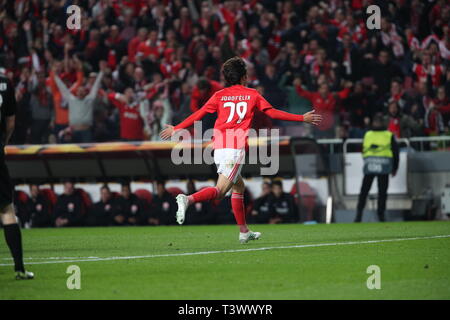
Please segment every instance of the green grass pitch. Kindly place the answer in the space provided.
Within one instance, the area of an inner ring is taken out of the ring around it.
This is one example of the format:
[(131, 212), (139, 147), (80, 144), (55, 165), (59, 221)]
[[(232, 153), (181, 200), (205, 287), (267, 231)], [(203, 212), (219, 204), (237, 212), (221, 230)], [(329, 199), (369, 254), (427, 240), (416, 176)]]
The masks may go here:
[[(35, 273), (36, 279), (28, 281), (17, 281), (13, 279), (11, 260), (4, 241), (0, 243), (0, 299), (250, 299), (450, 299), (450, 222), (403, 222), (397, 223), (337, 224), (325, 225), (254, 225), (252, 229), (263, 233), (262, 239), (243, 245), (239, 244), (237, 228), (233, 226), (114, 227), (100, 228), (37, 229), (23, 230), (24, 254), (29, 270)], [(66, 272), (69, 265), (78, 265), (81, 271), (81, 290), (68, 290), (66, 283), (69, 276)], [(370, 275), (366, 272), (369, 265), (378, 265), (381, 271), (381, 289), (368, 290), (366, 283)], [(269, 250), (253, 250), (258, 248), (266, 248)]]

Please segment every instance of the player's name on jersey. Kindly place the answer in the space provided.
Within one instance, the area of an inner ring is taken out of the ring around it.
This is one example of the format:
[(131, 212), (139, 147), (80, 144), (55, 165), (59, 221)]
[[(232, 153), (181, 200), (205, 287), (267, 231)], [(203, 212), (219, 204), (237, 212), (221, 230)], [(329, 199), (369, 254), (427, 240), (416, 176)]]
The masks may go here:
[(240, 95), (238, 96), (223, 96), (221, 97), (221, 101), (239, 101), (250, 100), (251, 98), (251, 96), (249, 95)]

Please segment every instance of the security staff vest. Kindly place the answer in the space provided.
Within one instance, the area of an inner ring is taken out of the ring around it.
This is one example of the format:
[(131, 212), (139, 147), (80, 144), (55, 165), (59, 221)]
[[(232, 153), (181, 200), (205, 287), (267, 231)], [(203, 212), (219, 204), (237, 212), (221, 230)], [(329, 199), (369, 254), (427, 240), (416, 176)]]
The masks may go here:
[(371, 130), (366, 133), (364, 137), (363, 144), (364, 172), (364, 174), (388, 174), (392, 173), (393, 163), (393, 155), (391, 143), (392, 139), (392, 133), (386, 130), (382, 131), (375, 131)]

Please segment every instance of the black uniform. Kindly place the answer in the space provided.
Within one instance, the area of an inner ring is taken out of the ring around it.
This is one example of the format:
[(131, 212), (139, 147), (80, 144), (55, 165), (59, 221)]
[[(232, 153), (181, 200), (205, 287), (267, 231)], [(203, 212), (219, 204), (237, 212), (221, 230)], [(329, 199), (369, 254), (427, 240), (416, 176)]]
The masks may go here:
[(67, 226), (77, 226), (81, 224), (83, 216), (84, 210), (84, 206), (82, 198), (77, 192), (72, 193), (74, 194), (69, 195), (63, 194), (58, 197), (55, 207), (54, 212), (54, 219), (61, 218), (68, 219), (69, 221)]
[(186, 215), (185, 224), (190, 225), (195, 225), (210, 224), (213, 220), (214, 218), (210, 203), (208, 202), (198, 202), (188, 207), (186, 211)]
[(8, 170), (5, 163), (4, 149), (6, 140), (6, 121), (7, 117), (15, 115), (17, 107), (16, 106), (16, 101), (13, 86), (4, 75), (0, 75), (0, 209), (13, 202), (13, 186), (11, 182)]
[(175, 217), (177, 205), (175, 199), (169, 192), (165, 191), (161, 198), (158, 194), (154, 195), (152, 202), (152, 206), (149, 218), (159, 219), (159, 225), (166, 225), (175, 224)]
[[(0, 75), (0, 209), (2, 209), (13, 202), (13, 186), (11, 182), (8, 170), (5, 163), (4, 149), (6, 142), (6, 122), (7, 118), (16, 114), (16, 109), (17, 109), (14, 89), (12, 85), (5, 76)], [(4, 224), (3, 228), (6, 242), (9, 248), (14, 261), (14, 270), (17, 272), (16, 279), (29, 279), (33, 278), (33, 274), (31, 273), (24, 274), (25, 270), (23, 262), (23, 258), (22, 241), (20, 227), (16, 222), (11, 224)]]
[[(111, 216), (112, 224), (115, 225), (130, 225), (129, 219), (134, 217), (136, 220), (136, 224), (141, 224), (144, 216), (145, 216), (145, 212), (143, 203), (135, 194), (130, 194), (130, 197), (127, 199), (122, 196), (117, 197), (114, 201), (114, 208), (113, 212)], [(122, 215), (126, 218), (122, 224), (117, 223), (113, 218), (118, 215)]]
[(272, 212), (273, 212), (273, 202), (272, 204), (273, 195), (270, 193), (257, 199), (255, 201), (254, 205), (253, 210), (257, 212), (257, 216), (252, 216), (252, 219), (251, 219), (253, 223), (268, 223)]
[(111, 222), (111, 217), (113, 214), (114, 205), (114, 201), (115, 200), (111, 199), (105, 202), (101, 200), (93, 205), (91, 208), (86, 220), (86, 224), (90, 226), (108, 226)]
[(27, 208), (27, 211), (30, 216), (31, 222), (31, 227), (50, 227), (52, 224), (52, 216), (49, 203), (45, 197), (40, 193), (36, 198), (30, 197), (26, 204)]

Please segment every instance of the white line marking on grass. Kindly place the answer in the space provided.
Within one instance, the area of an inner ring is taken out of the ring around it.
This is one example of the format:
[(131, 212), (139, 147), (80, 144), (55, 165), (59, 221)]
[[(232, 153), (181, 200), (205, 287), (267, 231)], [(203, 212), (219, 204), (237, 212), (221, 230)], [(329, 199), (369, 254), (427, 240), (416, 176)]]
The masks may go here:
[[(35, 264), (51, 264), (62, 263), (83, 262), (106, 261), (121, 260), (144, 259), (148, 258), (171, 257), (202, 255), (225, 253), (247, 252), (271, 250), (276, 249), (283, 249), (304, 248), (313, 247), (336, 246), (347, 245), (370, 244), (389, 242), (409, 241), (416, 240), (434, 239), (441, 238), (450, 238), (450, 235), (438, 235), (434, 236), (430, 236), (407, 238), (400, 238), (376, 240), (357, 241), (347, 242), (323, 243), (309, 244), (285, 246), (263, 247), (258, 248), (238, 249), (212, 251), (194, 252), (149, 255), (137, 256), (126, 256), (100, 257), (82, 257), (71, 260), (34, 261), (27, 262), (28, 265)], [(47, 258), (34, 258), (37, 259), (54, 259), (58, 257), (49, 257)], [(0, 266), (10, 266), (14, 265), (10, 263), (8, 264), (0, 264)]]
[[(83, 259), (97, 259), (100, 257), (25, 257), (22, 259), (27, 260), (66, 260)], [(1, 258), (1, 260), (13, 260), (13, 258), (8, 257), (6, 258)]]

